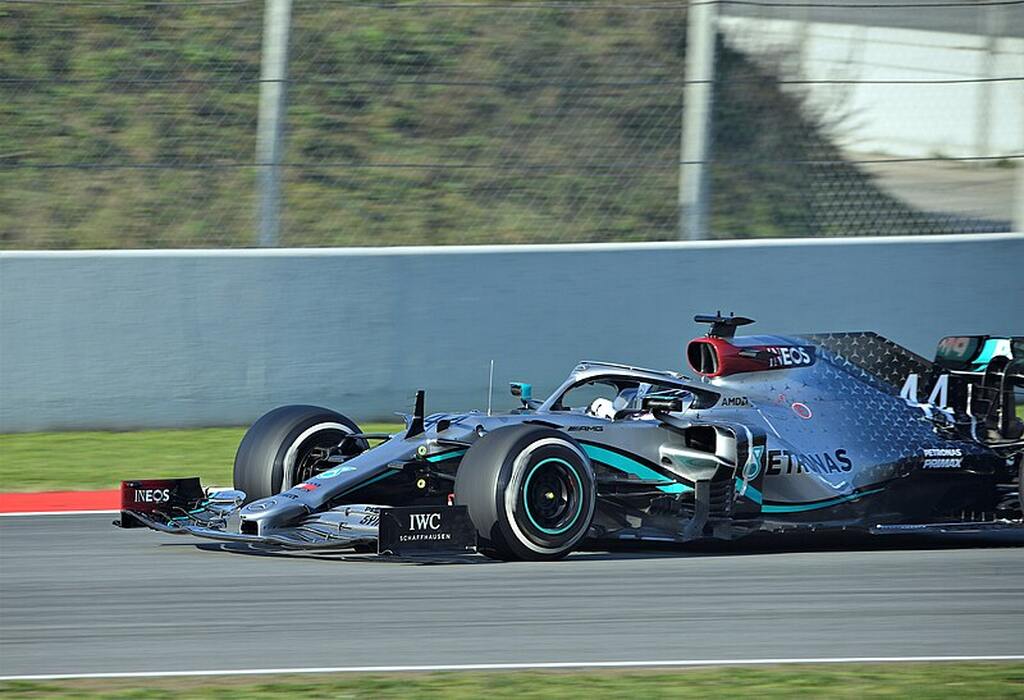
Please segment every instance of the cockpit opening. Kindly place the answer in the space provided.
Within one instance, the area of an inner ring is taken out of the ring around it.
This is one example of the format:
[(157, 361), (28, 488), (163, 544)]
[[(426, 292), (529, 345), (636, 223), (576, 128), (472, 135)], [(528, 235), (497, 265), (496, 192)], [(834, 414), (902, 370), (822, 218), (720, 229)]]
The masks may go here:
[(655, 395), (684, 399), (683, 405), (688, 407), (693, 395), (676, 385), (660, 384), (627, 377), (601, 377), (590, 380), (586, 380), (568, 388), (552, 406), (550, 410), (582, 413), (593, 417), (611, 420), (654, 418), (643, 405), (644, 397)]

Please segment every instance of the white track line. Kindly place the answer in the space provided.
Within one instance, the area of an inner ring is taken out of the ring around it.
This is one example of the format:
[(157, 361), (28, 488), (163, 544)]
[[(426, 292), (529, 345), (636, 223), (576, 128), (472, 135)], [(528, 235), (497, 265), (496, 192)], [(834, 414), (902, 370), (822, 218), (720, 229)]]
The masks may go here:
[(121, 512), (118, 510), (69, 510), (65, 511), (48, 511), (24, 512), (0, 513), (0, 518), (7, 517), (46, 516), (65, 515), (111, 514), (115, 514)]
[(552, 662), (370, 666), (283, 668), (173, 671), (16, 675), (0, 676), (0, 681), (43, 681), (47, 680), (226, 676), (246, 676), (302, 674), (381, 673), (414, 672), (537, 670), (560, 669), (679, 667), (780, 665), (791, 664), (831, 664), (921, 662), (1010, 661), (1024, 661), (1024, 654), (1015, 655), (929, 656), (797, 658), (733, 659), (718, 659), (639, 661)]

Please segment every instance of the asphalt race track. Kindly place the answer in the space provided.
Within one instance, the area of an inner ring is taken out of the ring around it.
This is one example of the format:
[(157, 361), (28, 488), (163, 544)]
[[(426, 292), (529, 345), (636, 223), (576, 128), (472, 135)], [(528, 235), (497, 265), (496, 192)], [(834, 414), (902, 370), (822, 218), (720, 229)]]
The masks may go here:
[(492, 563), (474, 557), (466, 564), (420, 565), (342, 559), (336, 555), (259, 555), (142, 530), (121, 531), (110, 526), (111, 514), (0, 518), (0, 675), (425, 664), (861, 656), (1003, 655), (1024, 653), (1024, 548), (995, 544), (970, 548), (961, 543), (920, 541), (815, 544), (816, 551), (749, 548), (739, 552), (708, 551), (580, 554), (558, 563)]

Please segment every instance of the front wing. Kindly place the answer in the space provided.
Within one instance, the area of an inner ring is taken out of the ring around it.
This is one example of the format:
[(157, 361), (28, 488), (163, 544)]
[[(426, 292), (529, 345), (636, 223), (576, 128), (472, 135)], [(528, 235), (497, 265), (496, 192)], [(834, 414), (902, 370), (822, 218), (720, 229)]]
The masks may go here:
[(405, 555), (473, 552), (476, 548), (476, 531), (464, 506), (429, 506), (391, 507), (366, 504), (347, 504), (328, 510), (309, 514), (286, 526), (259, 533), (242, 532), (231, 528), (231, 523), (245, 501), (245, 493), (235, 490), (204, 492), (198, 478), (182, 479), (124, 481), (121, 486), (121, 514), (115, 525), (124, 528), (147, 528), (166, 533), (276, 548), (309, 550), (316, 549), (360, 549), (385, 554)]

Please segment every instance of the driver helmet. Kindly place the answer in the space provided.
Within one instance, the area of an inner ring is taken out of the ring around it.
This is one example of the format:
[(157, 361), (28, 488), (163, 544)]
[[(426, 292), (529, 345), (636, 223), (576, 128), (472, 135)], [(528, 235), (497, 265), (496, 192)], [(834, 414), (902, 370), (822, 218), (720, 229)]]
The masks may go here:
[(599, 397), (595, 399), (588, 408), (588, 413), (596, 417), (612, 420), (616, 412), (613, 401), (606, 398)]

